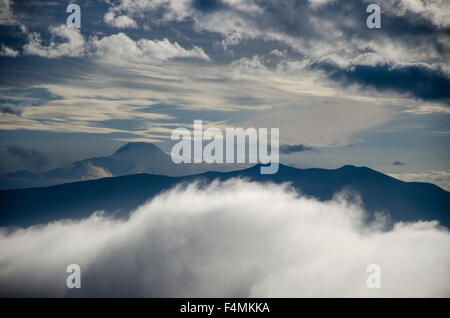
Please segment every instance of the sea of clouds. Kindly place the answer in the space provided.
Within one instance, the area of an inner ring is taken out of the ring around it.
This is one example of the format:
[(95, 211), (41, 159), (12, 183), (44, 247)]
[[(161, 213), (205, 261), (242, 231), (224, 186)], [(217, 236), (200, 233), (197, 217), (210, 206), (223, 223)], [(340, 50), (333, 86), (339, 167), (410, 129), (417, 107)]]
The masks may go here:
[[(367, 225), (366, 214), (357, 203), (340, 196), (326, 203), (300, 195), (286, 185), (264, 184), (236, 179), (221, 183), (181, 185), (158, 196), (140, 207), (126, 220), (119, 220), (97, 212), (87, 219), (58, 221), (21, 229), (0, 228), (0, 296), (98, 297), (102, 296), (149, 297), (312, 297), (450, 297), (450, 233), (436, 222), (396, 223), (390, 231), (383, 230), (383, 217)], [(81, 266), (81, 289), (66, 288), (66, 266), (73, 263)], [(381, 289), (369, 289), (366, 285), (368, 264), (378, 264), (381, 268)]]

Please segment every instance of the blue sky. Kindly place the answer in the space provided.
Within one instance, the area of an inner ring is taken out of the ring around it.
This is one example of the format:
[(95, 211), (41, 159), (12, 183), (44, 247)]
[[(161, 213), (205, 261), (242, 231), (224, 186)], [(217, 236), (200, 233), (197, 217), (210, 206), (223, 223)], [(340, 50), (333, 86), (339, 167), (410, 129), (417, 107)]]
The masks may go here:
[(127, 141), (155, 142), (168, 151), (171, 129), (191, 126), (194, 119), (202, 119), (205, 125), (219, 127), (280, 127), (280, 143), (287, 145), (304, 145), (306, 150), (282, 156), (280, 160), (301, 167), (319, 167), (334, 168), (344, 164), (362, 165), (412, 180), (417, 177), (424, 181), (439, 179), (441, 185), (449, 184), (450, 28), (450, 5), (448, 1), (390, 0), (375, 1), (381, 6), (381, 29), (368, 29), (366, 7), (371, 1), (305, 0), (301, 1), (163, 0), (75, 1), (81, 7), (81, 30), (68, 29), (65, 25), (67, 1), (24, 1), (0, 0), (0, 137), (1, 173), (24, 169), (24, 164), (8, 150), (11, 144), (41, 152), (50, 158), (53, 166), (91, 156), (107, 155)]

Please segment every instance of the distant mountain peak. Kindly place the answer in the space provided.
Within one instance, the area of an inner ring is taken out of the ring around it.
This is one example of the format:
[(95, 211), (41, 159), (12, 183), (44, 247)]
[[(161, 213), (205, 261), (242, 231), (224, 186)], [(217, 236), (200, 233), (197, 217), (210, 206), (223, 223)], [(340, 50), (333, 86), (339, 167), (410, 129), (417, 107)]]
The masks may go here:
[(131, 152), (162, 152), (162, 150), (158, 147), (152, 143), (140, 142), (130, 142), (117, 149), (115, 153), (116, 154)]

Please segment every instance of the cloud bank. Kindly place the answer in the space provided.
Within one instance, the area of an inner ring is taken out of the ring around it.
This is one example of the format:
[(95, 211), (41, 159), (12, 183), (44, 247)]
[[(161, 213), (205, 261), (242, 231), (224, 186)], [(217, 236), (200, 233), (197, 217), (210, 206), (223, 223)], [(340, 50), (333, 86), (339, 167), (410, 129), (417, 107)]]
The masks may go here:
[[(76, 296), (199, 297), (248, 296), (289, 297), (315, 296), (422, 297), (450, 297), (450, 236), (447, 230), (439, 227), (437, 222), (397, 223), (392, 231), (382, 232), (382, 220), (363, 226), (365, 213), (354, 203), (349, 203), (342, 197), (323, 203), (295, 194), (287, 185), (259, 184), (236, 179), (222, 183), (216, 182), (209, 185), (192, 184), (180, 186), (159, 196), (136, 210), (128, 220), (116, 220), (98, 213), (79, 221), (68, 220), (24, 229), (0, 229), (0, 296)], [(65, 283), (67, 277), (66, 266), (73, 263), (81, 266), (81, 289), (67, 289)], [(381, 289), (366, 288), (367, 266), (374, 263), (381, 265)]]
[(23, 47), (25, 55), (36, 55), (45, 58), (59, 58), (64, 56), (75, 57), (93, 56), (110, 58), (115, 59), (125, 59), (131, 61), (149, 61), (153, 59), (160, 61), (176, 58), (196, 58), (208, 61), (210, 60), (209, 56), (204, 52), (202, 48), (195, 46), (189, 50), (182, 47), (177, 43), (172, 43), (168, 39), (158, 40), (154, 40), (142, 39), (135, 41), (123, 33), (114, 34), (100, 38), (93, 36), (86, 40), (78, 29), (71, 29), (64, 25), (49, 28), (52, 38), (48, 45), (43, 44), (41, 34), (34, 32), (28, 34), (28, 41)]

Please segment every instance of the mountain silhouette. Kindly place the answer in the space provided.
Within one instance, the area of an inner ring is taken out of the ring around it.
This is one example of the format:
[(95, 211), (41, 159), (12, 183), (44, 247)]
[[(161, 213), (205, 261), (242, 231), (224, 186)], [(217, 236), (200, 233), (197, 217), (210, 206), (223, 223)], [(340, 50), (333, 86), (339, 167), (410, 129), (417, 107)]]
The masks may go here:
[(250, 166), (248, 165), (210, 164), (191, 164), (187, 163), (177, 164), (173, 163), (171, 157), (154, 144), (142, 142), (130, 142), (116, 150), (112, 155), (103, 157), (96, 157), (74, 162), (70, 164), (43, 172), (35, 172), (24, 170), (19, 171), (0, 176), (0, 189), (4, 190), (8, 189), (32, 187), (55, 185), (69, 182), (78, 181), (108, 177), (144, 173), (171, 176), (183, 176), (202, 173), (208, 171), (229, 171), (235, 169), (241, 169)]
[[(281, 164), (278, 173), (271, 175), (261, 175), (259, 164), (247, 169), (229, 172), (209, 172), (197, 175), (174, 177), (150, 174), (139, 174), (70, 183), (54, 186), (0, 191), (0, 226), (12, 225), (25, 226), (66, 218), (77, 219), (86, 217), (99, 209), (119, 217), (127, 217), (129, 212), (149, 199), (181, 182), (190, 182), (196, 180), (206, 183), (216, 179), (223, 180), (239, 177), (254, 181), (279, 183), (290, 182), (292, 187), (304, 195), (314, 197), (322, 201), (331, 200), (335, 194), (342, 191), (359, 195), (362, 200), (363, 207), (373, 216), (375, 212), (384, 212), (389, 214), (394, 222), (400, 221), (437, 220), (448, 228), (450, 224), (449, 212), (450, 202), (450, 193), (433, 184), (413, 182), (403, 182), (366, 167), (344, 166), (338, 169), (297, 169)], [(126, 153), (133, 144), (117, 150), (116, 154)]]

